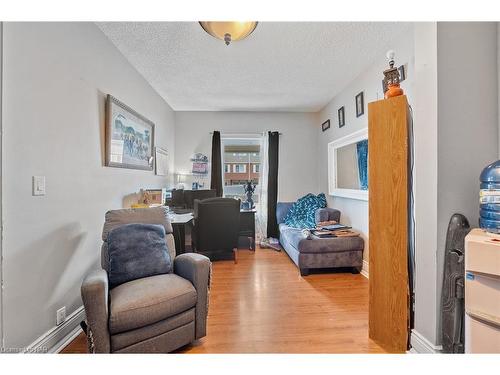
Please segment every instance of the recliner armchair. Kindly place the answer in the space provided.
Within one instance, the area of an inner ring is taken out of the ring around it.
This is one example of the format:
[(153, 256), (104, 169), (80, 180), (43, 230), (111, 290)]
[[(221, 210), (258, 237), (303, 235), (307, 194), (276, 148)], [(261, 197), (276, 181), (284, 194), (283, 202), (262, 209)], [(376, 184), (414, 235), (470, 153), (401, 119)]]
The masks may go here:
[[(107, 211), (102, 236), (101, 262), (102, 268), (89, 274), (82, 283), (81, 292), (87, 319), (87, 335), (90, 351), (98, 353), (164, 353), (172, 351), (206, 335), (206, 322), (208, 310), (211, 263), (208, 258), (200, 254), (189, 253), (175, 257), (175, 247), (171, 225), (164, 207), (127, 209)], [(174, 266), (172, 273), (142, 278), (125, 283), (109, 290), (107, 272), (109, 263), (106, 240), (108, 232), (121, 225), (131, 223), (161, 224), (165, 229), (167, 246)]]

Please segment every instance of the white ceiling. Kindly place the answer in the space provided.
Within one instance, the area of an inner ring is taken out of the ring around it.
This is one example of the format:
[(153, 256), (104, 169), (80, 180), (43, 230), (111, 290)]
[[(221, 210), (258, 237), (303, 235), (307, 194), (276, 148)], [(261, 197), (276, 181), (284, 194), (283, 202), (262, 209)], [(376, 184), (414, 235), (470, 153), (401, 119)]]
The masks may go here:
[(222, 111), (318, 111), (352, 80), (389, 49), (393, 40), (410, 31), (411, 23), (392, 23), (300, 22), (261, 22), (247, 39), (233, 43), (229, 46), (207, 34), (197, 22), (107, 22), (97, 24), (132, 64), (170, 105), (174, 110), (183, 111), (193, 110)]

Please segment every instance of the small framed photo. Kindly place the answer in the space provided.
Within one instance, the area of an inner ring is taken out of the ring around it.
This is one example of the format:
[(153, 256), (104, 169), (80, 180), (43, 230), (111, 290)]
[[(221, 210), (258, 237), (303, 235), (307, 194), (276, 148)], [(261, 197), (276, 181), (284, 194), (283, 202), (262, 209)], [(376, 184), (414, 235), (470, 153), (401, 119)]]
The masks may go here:
[(164, 149), (159, 147), (155, 147), (155, 174), (161, 176), (167, 176), (168, 174), (168, 154), (167, 150)]
[(399, 74), (400, 78), (400, 82), (403, 82), (406, 78), (406, 65), (401, 65), (398, 69)]
[(345, 124), (345, 110), (343, 105), (342, 107), (338, 109), (338, 122), (339, 128), (343, 127)]
[(330, 121), (329, 119), (327, 120), (323, 123), (322, 124), (322, 130), (323, 132), (330, 128)]
[(356, 117), (359, 117), (363, 115), (364, 113), (364, 92), (360, 92), (360, 93), (356, 95), (355, 99), (356, 107)]

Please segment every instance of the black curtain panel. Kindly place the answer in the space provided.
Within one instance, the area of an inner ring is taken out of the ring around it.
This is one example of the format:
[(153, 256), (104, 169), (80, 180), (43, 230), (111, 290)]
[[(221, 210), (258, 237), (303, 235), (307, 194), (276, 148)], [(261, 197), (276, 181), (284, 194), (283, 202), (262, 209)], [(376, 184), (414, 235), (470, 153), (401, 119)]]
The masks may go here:
[(268, 177), (268, 198), (267, 196), (268, 203), (267, 236), (277, 238), (279, 237), (279, 233), (276, 214), (277, 199), (278, 193), (278, 165), (279, 143), (279, 132), (269, 132), (269, 138), (268, 161), (269, 166)]
[(223, 193), (222, 178), (222, 171), (221, 148), (221, 140), (219, 131), (214, 131), (212, 139), (212, 147), (211, 170), (211, 189), (216, 190), (216, 197), (222, 197)]

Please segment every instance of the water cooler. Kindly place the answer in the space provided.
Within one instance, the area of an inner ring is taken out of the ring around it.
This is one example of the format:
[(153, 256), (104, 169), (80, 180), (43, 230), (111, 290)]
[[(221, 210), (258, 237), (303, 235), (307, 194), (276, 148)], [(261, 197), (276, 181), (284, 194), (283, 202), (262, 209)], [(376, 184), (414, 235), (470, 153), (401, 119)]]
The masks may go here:
[(474, 229), (465, 237), (465, 353), (500, 353), (500, 159), (484, 168), (480, 176), (480, 217), (479, 221), (480, 229)]
[(465, 237), (465, 353), (500, 353), (500, 236), (486, 232), (482, 229), (474, 229)]

